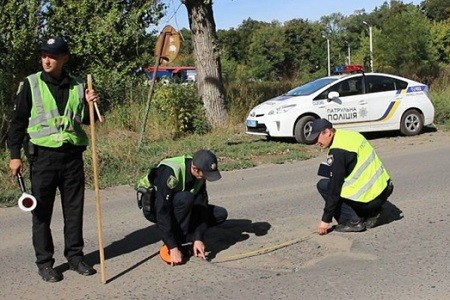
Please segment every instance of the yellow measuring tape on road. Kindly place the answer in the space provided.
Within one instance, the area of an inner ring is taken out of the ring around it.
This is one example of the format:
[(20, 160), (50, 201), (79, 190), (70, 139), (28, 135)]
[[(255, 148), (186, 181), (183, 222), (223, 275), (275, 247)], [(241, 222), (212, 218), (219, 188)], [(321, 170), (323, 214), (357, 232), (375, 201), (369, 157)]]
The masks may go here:
[(279, 244), (270, 246), (257, 250), (249, 252), (241, 253), (239, 254), (226, 257), (213, 261), (214, 264), (221, 263), (238, 260), (255, 256), (269, 253), (280, 249), (289, 246), (305, 241), (311, 239), (316, 232), (314, 231), (303, 237), (299, 238)]

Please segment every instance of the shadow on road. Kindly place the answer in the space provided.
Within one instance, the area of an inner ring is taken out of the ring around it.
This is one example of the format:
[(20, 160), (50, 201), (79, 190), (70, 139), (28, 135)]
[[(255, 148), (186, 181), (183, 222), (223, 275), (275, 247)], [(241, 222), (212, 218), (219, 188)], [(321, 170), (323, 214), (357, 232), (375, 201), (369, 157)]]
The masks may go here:
[(218, 253), (239, 242), (246, 240), (250, 237), (250, 234), (254, 234), (257, 236), (261, 236), (266, 235), (271, 226), (268, 222), (252, 222), (251, 220), (243, 219), (230, 219), (215, 227), (210, 228), (207, 232), (205, 241), (207, 250), (210, 251), (208, 255), (208, 260), (214, 259)]
[[(138, 230), (127, 235), (122, 239), (114, 242), (104, 248), (105, 261), (109, 259), (138, 250), (149, 245), (157, 242), (161, 240), (161, 237), (156, 225), (152, 225), (145, 228)], [(158, 254), (159, 253), (154, 253), (128, 268), (107, 281), (110, 282), (118, 278), (136, 268)], [(86, 254), (84, 259), (88, 264), (93, 265), (100, 264), (99, 252), (98, 250)], [(68, 263), (64, 263), (54, 268), (61, 272), (66, 272), (69, 268)]]
[[(256, 222), (254, 223), (250, 220), (243, 219), (235, 220), (231, 219), (215, 227), (210, 228), (207, 232), (205, 242), (209, 253), (208, 260), (213, 259), (220, 252), (239, 242), (243, 241), (249, 238), (251, 233), (257, 236), (261, 236), (266, 235), (271, 226), (268, 222)], [(128, 234), (123, 239), (116, 241), (105, 247), (104, 251), (106, 260), (135, 251), (161, 240), (161, 236), (155, 224)], [(108, 283), (126, 274), (159, 254), (156, 252), (138, 262), (106, 281)], [(94, 251), (85, 255), (85, 261), (91, 265), (100, 265), (99, 251)], [(57, 271), (64, 272), (69, 269), (67, 262), (56, 267)]]
[[(123, 239), (116, 241), (105, 247), (104, 251), (105, 255), (105, 259), (109, 259), (125, 254), (129, 253), (149, 245), (157, 242), (161, 240), (161, 236), (155, 224), (144, 228), (140, 229), (125, 236)], [(99, 255), (98, 251), (95, 251), (85, 255), (86, 262), (93, 264), (99, 264)]]
[[(400, 131), (396, 130), (398, 131), (392, 131), (372, 132), (366, 132), (362, 133), (368, 141), (369, 140), (374, 140), (382, 138), (388, 138), (401, 137), (403, 136)], [(421, 133), (422, 134), (424, 133), (437, 132), (437, 128), (432, 126), (428, 126), (424, 127)]]
[(375, 226), (379, 226), (383, 225), (399, 220), (403, 218), (403, 212), (395, 205), (389, 201), (385, 201), (387, 202), (383, 205), (383, 209), (378, 220)]

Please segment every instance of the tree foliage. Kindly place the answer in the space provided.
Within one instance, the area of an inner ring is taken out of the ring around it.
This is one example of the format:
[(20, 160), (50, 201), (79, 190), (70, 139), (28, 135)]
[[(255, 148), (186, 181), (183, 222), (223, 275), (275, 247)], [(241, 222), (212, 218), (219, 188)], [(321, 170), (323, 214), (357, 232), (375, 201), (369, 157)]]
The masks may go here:
[[(182, 48), (175, 63), (179, 65), (196, 65), (198, 74), (198, 91), (211, 127), (226, 125), (227, 112), (231, 99), (226, 98), (223, 78), (243, 84), (263, 80), (300, 82), (326, 75), (327, 69), (327, 45), (324, 33), (329, 38), (332, 70), (336, 66), (344, 64), (351, 57), (351, 64), (369, 65), (369, 36), (368, 27), (363, 21), (372, 26), (374, 67), (376, 71), (382, 71), (430, 82), (450, 63), (450, 0), (424, 0), (419, 6), (394, 0), (387, 1), (370, 12), (359, 10), (348, 16), (337, 13), (324, 16), (318, 21), (295, 19), (282, 23), (275, 21), (267, 22), (248, 19), (235, 28), (216, 31), (213, 13), (213, 0), (180, 0), (179, 4), (185, 4), (191, 26), (180, 31), (183, 38)], [(150, 30), (164, 14), (165, 8), (161, 0), (148, 1), (144, 0), (64, 0), (1, 0), (0, 15), (0, 101), (0, 143), (3, 138), (4, 124), (19, 82), (25, 76), (39, 69), (38, 53), (41, 41), (50, 36), (63, 35), (68, 39), (72, 54), (69, 64), (70, 69), (83, 77), (88, 73), (93, 74), (95, 87), (101, 92), (102, 102), (121, 106), (135, 83), (134, 71), (139, 66), (152, 64), (154, 44), (159, 33)]]
[(450, 17), (450, 0), (426, 0), (422, 2), (420, 6), (421, 8), (429, 19), (433, 21), (445, 21), (449, 19)]
[(154, 1), (126, 1), (106, 0), (102, 1), (84, 0), (49, 0), (44, 13), (45, 19), (52, 22), (46, 33), (51, 36), (56, 35), (66, 35), (71, 47), (71, 51), (74, 58), (69, 68), (79, 74), (92, 73), (97, 80), (101, 89), (107, 94), (106, 98), (115, 103), (123, 101), (124, 95), (114, 87), (119, 87), (124, 84), (125, 78), (129, 77), (137, 67), (146, 64), (151, 60), (153, 47), (155, 40), (154, 33), (146, 31), (149, 25), (157, 23), (158, 19), (162, 17), (162, 5)]
[[(351, 64), (361, 64), (368, 69), (370, 60), (369, 45), (369, 25), (372, 29), (374, 69), (417, 79), (422, 79), (428, 82), (439, 74), (438, 64), (448, 64), (449, 38), (448, 23), (431, 16), (432, 7), (444, 12), (450, 10), (450, 3), (445, 0), (425, 0), (420, 7), (400, 1), (392, 0), (385, 2), (373, 11), (358, 10), (348, 16), (336, 13), (323, 17), (317, 22), (294, 19), (275, 26), (273, 21), (269, 23), (248, 19), (236, 28), (218, 31), (222, 57), (225, 59), (227, 66), (256, 79), (284, 79), (288, 78), (303, 81), (326, 74), (327, 64), (327, 52), (325, 35), (329, 38), (332, 70), (336, 66), (345, 64), (350, 58)], [(284, 37), (280, 39), (280, 28), (284, 33)]]

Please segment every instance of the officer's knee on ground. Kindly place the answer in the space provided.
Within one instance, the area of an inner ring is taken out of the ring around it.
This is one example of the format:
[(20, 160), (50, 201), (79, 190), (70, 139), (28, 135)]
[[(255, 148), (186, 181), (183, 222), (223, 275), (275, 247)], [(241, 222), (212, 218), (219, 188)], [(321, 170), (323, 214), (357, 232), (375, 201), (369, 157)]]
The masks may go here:
[(210, 205), (210, 213), (211, 219), (210, 224), (212, 226), (217, 225), (222, 223), (227, 219), (228, 215), (228, 213), (226, 209), (222, 207), (213, 205)]

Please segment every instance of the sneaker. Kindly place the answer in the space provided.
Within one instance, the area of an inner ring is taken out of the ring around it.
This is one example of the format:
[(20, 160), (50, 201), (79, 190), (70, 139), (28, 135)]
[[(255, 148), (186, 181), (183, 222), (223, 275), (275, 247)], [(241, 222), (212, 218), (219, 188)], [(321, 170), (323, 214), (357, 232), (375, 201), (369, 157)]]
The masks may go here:
[(51, 266), (47, 266), (39, 270), (39, 274), (45, 282), (57, 282), (62, 280), (63, 279), (63, 275), (52, 267)]
[(335, 228), (334, 230), (338, 232), (360, 232), (365, 230), (366, 228), (364, 224), (361, 220), (353, 221), (352, 222), (351, 220), (344, 223), (338, 224)]
[(92, 275), (96, 273), (96, 271), (94, 268), (87, 264), (83, 261), (82, 261), (77, 264), (73, 264), (69, 263), (69, 265), (70, 269), (75, 271), (81, 275), (86, 276)]
[(372, 228), (376, 227), (381, 214), (381, 209), (377, 214), (371, 217), (367, 217), (364, 221), (364, 223), (365, 227), (369, 229)]

